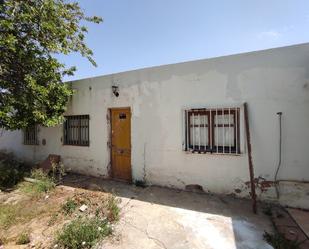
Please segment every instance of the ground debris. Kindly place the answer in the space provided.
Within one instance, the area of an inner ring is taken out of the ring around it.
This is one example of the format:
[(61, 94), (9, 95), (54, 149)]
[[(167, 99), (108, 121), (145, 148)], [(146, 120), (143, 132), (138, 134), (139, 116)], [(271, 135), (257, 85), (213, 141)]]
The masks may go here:
[(84, 204), (79, 208), (79, 211), (83, 212), (87, 210), (88, 206)]
[[(32, 239), (28, 247), (32, 245), (36, 248), (56, 248), (60, 246), (57, 242), (55, 245), (55, 236), (58, 231), (62, 230), (64, 226), (80, 216), (87, 218), (96, 217), (106, 217), (110, 223), (109, 201), (111, 194), (104, 192), (94, 191), (60, 185), (48, 193), (44, 195), (32, 197), (23, 192), (18, 189), (10, 192), (1, 193), (1, 198), (3, 201), (0, 205), (0, 249), (3, 244), (5, 248), (12, 246), (16, 246), (16, 235), (23, 231), (28, 231)], [(72, 199), (76, 206), (72, 213), (64, 213), (63, 208), (68, 201)]]

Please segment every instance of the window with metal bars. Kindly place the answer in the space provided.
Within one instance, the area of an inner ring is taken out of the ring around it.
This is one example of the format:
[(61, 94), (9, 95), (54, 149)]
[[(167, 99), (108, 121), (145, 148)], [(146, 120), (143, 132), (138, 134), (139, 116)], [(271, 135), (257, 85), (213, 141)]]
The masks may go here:
[(214, 108), (208, 109), (202, 108), (204, 109), (191, 109), (185, 111), (185, 150), (200, 153), (204, 153), (235, 154), (240, 154), (240, 126), (239, 122), (240, 110), (239, 108)]
[(38, 127), (37, 125), (33, 125), (33, 126), (28, 127), (24, 129), (23, 133), (24, 137), (24, 145), (37, 145), (39, 144), (38, 137)]
[(89, 115), (74, 115), (72, 116), (65, 116), (65, 121), (63, 125), (64, 129), (64, 135), (63, 144), (66, 145), (87, 146), (89, 146)]

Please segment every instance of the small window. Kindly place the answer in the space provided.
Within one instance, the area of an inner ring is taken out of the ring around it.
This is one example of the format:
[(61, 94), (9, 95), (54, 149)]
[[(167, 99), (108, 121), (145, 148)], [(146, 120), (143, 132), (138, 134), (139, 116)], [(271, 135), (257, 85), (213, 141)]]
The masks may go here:
[(24, 144), (27, 145), (37, 145), (39, 144), (38, 139), (38, 126), (36, 125), (34, 125), (24, 129), (23, 133), (24, 137)]
[(239, 118), (240, 108), (221, 108), (219, 109), (191, 109), (185, 111), (185, 150), (194, 152), (203, 153), (210, 152), (208, 153), (235, 154), (240, 154), (240, 145)]
[(120, 113), (119, 115), (119, 119), (126, 119), (126, 113)]
[(65, 121), (63, 126), (64, 128), (64, 137), (63, 144), (66, 145), (87, 146), (89, 146), (89, 115), (75, 115), (73, 116), (65, 116)]

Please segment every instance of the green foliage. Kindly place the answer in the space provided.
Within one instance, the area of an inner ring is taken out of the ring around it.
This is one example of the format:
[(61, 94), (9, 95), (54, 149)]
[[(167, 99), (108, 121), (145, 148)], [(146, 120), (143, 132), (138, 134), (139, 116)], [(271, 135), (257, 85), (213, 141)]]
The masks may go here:
[(6, 229), (7, 228), (11, 226), (15, 222), (17, 215), (20, 211), (20, 208), (22, 208), (18, 205), (13, 205), (15, 206), (8, 204), (0, 204), (0, 228)]
[(92, 57), (93, 53), (85, 44), (85, 36), (88, 28), (82, 25), (86, 22), (100, 23), (102, 19), (98, 17), (87, 17), (81, 9), (77, 2), (62, 0), (0, 0), (0, 7), (0, 121), (0, 127), (11, 130), (29, 127), (35, 124), (41, 124), (45, 126), (54, 126), (62, 121), (62, 115), (65, 111), (65, 107), (70, 97), (73, 93), (69, 85), (62, 82), (63, 75), (72, 75), (76, 67), (67, 68), (54, 57), (58, 54), (78, 53), (87, 58), (92, 64), (96, 65)]
[(119, 220), (120, 209), (118, 205), (119, 201), (114, 195), (110, 195), (107, 200), (107, 208), (108, 212), (107, 217), (110, 222), (117, 221)]
[(135, 182), (134, 182), (137, 187), (140, 187), (145, 188), (146, 186), (146, 182), (143, 180), (135, 180)]
[(263, 235), (265, 241), (266, 241), (276, 249), (300, 249), (300, 246), (301, 242), (296, 241), (292, 241), (285, 238), (283, 234), (277, 232), (273, 234), (270, 234), (266, 232)]
[(54, 180), (45, 173), (44, 173), (42, 169), (35, 169), (31, 171), (31, 179), (32, 177), (35, 181), (31, 183), (25, 183), (21, 186), (21, 190), (22, 190), (27, 193), (34, 194), (46, 193), (47, 192), (55, 188), (56, 184), (55, 184)]
[(64, 164), (62, 162), (56, 163), (53, 162), (52, 165), (51, 176), (54, 181), (55, 182), (59, 182), (57, 183), (61, 182), (63, 176), (66, 174)]
[(30, 243), (30, 238), (28, 233), (24, 232), (20, 234), (17, 239), (16, 244), (18, 245), (22, 245)]
[(0, 189), (4, 190), (5, 189), (14, 187), (18, 182), (22, 180), (25, 175), (30, 172), (30, 167), (29, 167), (22, 162), (14, 158), (13, 154), (0, 153)]
[(43, 209), (38, 207), (36, 203), (34, 203), (27, 201), (23, 201), (15, 204), (0, 204), (0, 231), (8, 229), (10, 227), (19, 223), (23, 223), (24, 224), (34, 218), (48, 211), (48, 210)]
[(69, 199), (62, 205), (62, 209), (65, 214), (68, 215), (72, 214), (76, 209), (78, 204), (75, 200), (71, 199)]
[(102, 220), (96, 217), (88, 218), (83, 218), (79, 217), (64, 227), (64, 229), (58, 234), (56, 243), (63, 248), (71, 249), (88, 248), (92, 248), (98, 241), (98, 240), (102, 239), (107, 236), (112, 232), (111, 228), (106, 220)]

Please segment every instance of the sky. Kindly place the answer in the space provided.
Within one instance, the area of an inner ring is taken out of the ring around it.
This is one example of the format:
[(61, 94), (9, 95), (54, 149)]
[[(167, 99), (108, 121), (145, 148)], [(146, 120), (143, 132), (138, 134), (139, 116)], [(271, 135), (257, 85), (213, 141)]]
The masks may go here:
[(99, 66), (95, 67), (83, 57), (76, 55), (58, 56), (59, 60), (69, 66), (75, 65), (78, 69), (73, 77), (66, 77), (65, 80), (72, 80), (97, 76), (148, 67), (233, 54), (309, 42), (309, 0), (303, 0), (178, 0), (79, 0), (80, 5), (88, 16), (101, 16), (104, 20), (100, 25), (88, 23), (89, 31), (87, 35), (86, 43), (94, 51), (94, 58)]

